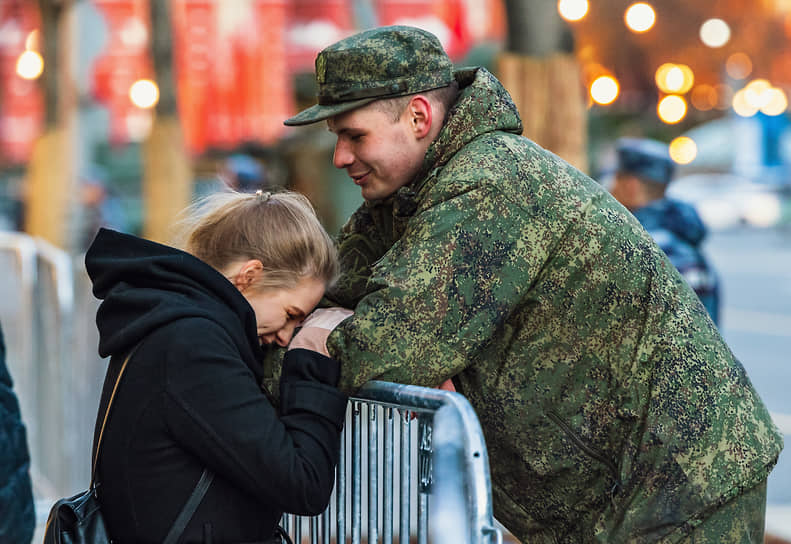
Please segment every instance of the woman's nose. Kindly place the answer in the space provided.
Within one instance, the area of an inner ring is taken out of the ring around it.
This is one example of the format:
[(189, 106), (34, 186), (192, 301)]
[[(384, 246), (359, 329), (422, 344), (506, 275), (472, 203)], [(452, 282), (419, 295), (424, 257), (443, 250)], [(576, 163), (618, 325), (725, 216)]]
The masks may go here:
[(283, 347), (287, 347), (293, 335), (296, 326), (292, 323), (288, 323), (285, 325), (275, 333), (275, 341), (279, 346)]

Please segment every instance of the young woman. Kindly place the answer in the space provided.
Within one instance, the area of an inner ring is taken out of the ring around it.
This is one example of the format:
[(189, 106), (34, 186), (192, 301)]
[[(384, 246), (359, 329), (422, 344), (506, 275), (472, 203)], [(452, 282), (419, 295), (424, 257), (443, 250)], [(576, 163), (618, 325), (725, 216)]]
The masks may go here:
[(311, 515), (323, 511), (331, 493), (347, 398), (335, 388), (340, 372), (336, 361), (304, 348), (289, 351), (284, 357), (277, 410), (262, 385), (264, 344), (287, 346), (296, 326), (311, 312), (339, 271), (334, 247), (306, 198), (296, 193), (217, 193), (191, 208), (184, 224), (183, 250), (105, 229), (100, 231), (85, 256), (95, 296), (103, 300), (97, 313), (100, 355), (112, 357), (101, 400), (96, 435), (122, 362), (131, 353), (116, 393), (102, 440), (96, 475), (102, 511), (115, 542), (162, 542), (205, 469), (215, 473), (209, 488), (186, 527), (180, 542), (278, 542), (276, 527), (283, 511)]

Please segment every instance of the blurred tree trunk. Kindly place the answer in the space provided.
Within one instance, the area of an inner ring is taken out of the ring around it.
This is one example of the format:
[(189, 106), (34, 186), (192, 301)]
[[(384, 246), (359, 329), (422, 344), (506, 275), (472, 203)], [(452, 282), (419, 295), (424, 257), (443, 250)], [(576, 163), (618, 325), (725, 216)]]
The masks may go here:
[(160, 242), (168, 242), (171, 227), (178, 214), (191, 201), (193, 184), (190, 160), (186, 152), (182, 130), (178, 115), (173, 70), (173, 51), (170, 0), (150, 0), (151, 36), (151, 50), (156, 81), (160, 93), (150, 133), (144, 142), (142, 151), (143, 169), (144, 237)]
[(25, 232), (38, 236), (61, 248), (72, 249), (73, 241), (68, 238), (73, 229), (68, 228), (72, 203), (76, 200), (74, 148), (76, 136), (76, 91), (72, 77), (71, 60), (74, 18), (72, 7), (73, 0), (38, 0), (41, 15), (42, 55), (45, 67), (41, 77), (44, 99), (44, 126), (34, 145), (27, 172), (26, 191)]
[(499, 55), (497, 66), (498, 76), (511, 95), (520, 113), (524, 126), (524, 135), (584, 171), (588, 168), (587, 151), (587, 112), (580, 68), (574, 54), (571, 31), (557, 13), (557, 2), (522, 0), (505, 0), (507, 27), (507, 41), (505, 51)]

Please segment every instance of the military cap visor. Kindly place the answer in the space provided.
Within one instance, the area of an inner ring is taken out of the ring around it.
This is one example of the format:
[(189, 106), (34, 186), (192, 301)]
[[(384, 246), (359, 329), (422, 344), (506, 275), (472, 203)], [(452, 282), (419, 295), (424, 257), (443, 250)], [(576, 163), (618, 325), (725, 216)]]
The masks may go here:
[(356, 109), (379, 99), (403, 96), (447, 86), (454, 81), (454, 67), (435, 35), (421, 29), (403, 26), (392, 26), (372, 29), (349, 37), (321, 50), (316, 60), (317, 104), (284, 121), (284, 125), (295, 126), (314, 123)]

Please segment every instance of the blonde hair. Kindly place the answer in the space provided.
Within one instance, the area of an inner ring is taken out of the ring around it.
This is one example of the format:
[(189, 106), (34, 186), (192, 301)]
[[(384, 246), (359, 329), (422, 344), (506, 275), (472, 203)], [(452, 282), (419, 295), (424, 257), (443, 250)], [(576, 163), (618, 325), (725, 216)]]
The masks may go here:
[(175, 245), (221, 271), (237, 260), (258, 259), (263, 265), (264, 276), (255, 288), (262, 290), (295, 287), (300, 280), (307, 277), (323, 281), (326, 287), (331, 287), (339, 272), (338, 256), (333, 241), (321, 224), (312, 205), (304, 195), (292, 191), (245, 193), (226, 191), (209, 195), (197, 201), (185, 210), (176, 226)]

